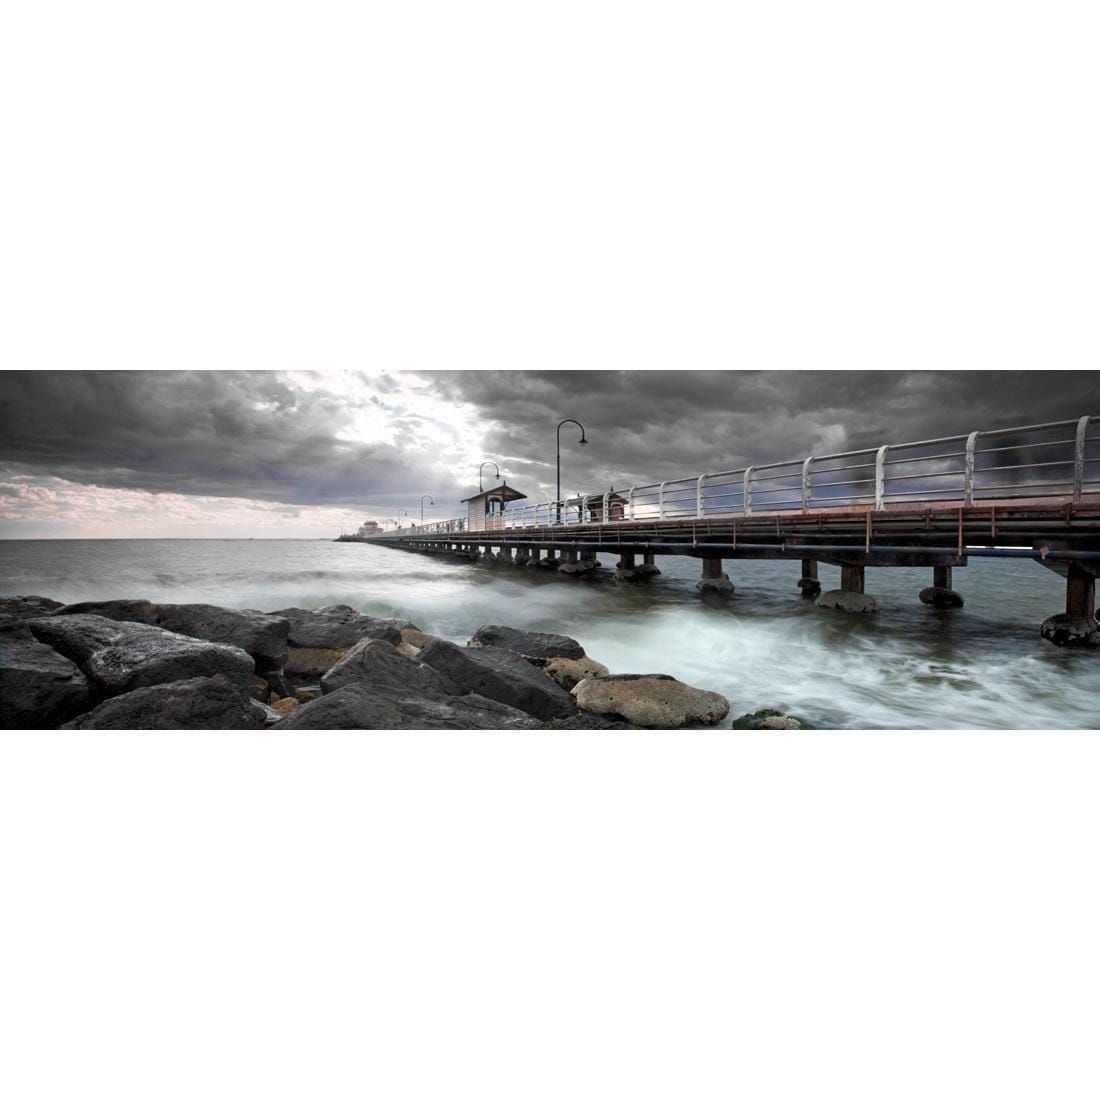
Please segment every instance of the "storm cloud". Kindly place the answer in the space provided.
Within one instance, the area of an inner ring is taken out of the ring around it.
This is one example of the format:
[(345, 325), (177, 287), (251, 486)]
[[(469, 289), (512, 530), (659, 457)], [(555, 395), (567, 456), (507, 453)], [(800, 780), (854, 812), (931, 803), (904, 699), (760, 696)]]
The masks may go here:
[(1096, 372), (796, 372), (686, 371), (301, 373), (248, 372), (6, 372), (2, 377), (0, 463), (14, 506), (33, 512), (36, 492), (51, 491), (46, 478), (116, 490), (262, 502), (266, 505), (352, 508), (381, 517), (403, 507), (415, 518), (423, 492), (435, 496), (435, 519), (461, 513), (458, 501), (474, 487), (481, 458), (497, 461), (510, 482), (533, 499), (548, 500), (554, 492), (555, 426), (566, 416), (583, 422), (590, 444), (581, 450), (573, 424), (562, 431), (563, 489), (567, 493), (633, 485), (785, 459), (1100, 413)]
[(555, 428), (560, 419), (574, 417), (585, 426), (589, 445), (581, 451), (576, 447), (577, 429), (570, 424), (562, 429), (563, 493), (613, 485), (623, 488), (691, 474), (717, 472), (743, 466), (1011, 426), (1069, 419), (1100, 412), (1097, 372), (936, 372), (742, 371), (684, 371), (530, 372), (441, 372), (430, 375), (438, 392), (473, 406), (486, 424), (485, 453), (507, 464), (519, 488), (531, 490), (538, 483), (542, 499), (554, 495)]

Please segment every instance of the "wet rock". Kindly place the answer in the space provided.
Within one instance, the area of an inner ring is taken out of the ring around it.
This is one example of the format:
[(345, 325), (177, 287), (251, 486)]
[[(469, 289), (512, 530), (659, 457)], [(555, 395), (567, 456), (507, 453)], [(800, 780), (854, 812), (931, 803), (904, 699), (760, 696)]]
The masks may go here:
[(637, 567), (624, 567), (621, 565), (616, 565), (613, 575), (614, 580), (621, 583), (638, 583), (644, 579), (644, 577)]
[(572, 638), (556, 634), (525, 631), (498, 625), (480, 627), (468, 643), (469, 647), (495, 646), (513, 651), (540, 665), (555, 657), (580, 658), (586, 656), (583, 647)]
[(1100, 623), (1093, 617), (1072, 616), (1065, 614), (1058, 614), (1048, 618), (1041, 624), (1040, 631), (1042, 637), (1056, 645), (1066, 647), (1093, 647), (1100, 646)]
[(763, 708), (756, 711), (741, 715), (731, 725), (732, 729), (767, 730), (803, 729), (808, 727), (802, 721), (780, 711), (768, 708)]
[(291, 698), (282, 698), (270, 704), (272, 710), (278, 714), (280, 719), (284, 717), (297, 707), (301, 705), (297, 699)]
[(613, 730), (637, 730), (643, 728), (617, 718), (609, 718), (592, 712), (578, 709), (571, 716), (555, 719), (542, 723), (538, 728), (544, 730), (577, 730), (590, 731)]
[(396, 698), (403, 698), (407, 696), (462, 694), (434, 669), (401, 654), (390, 643), (379, 640), (367, 640), (348, 650), (347, 654), (321, 678), (321, 692), (327, 694), (356, 683), (367, 684), (377, 693)]
[(874, 613), (878, 611), (877, 601), (872, 597), (864, 593), (848, 592), (838, 589), (822, 593), (815, 601), (816, 606), (823, 608), (838, 610), (850, 613)]
[(437, 636), (424, 632), (414, 627), (409, 627), (401, 630), (401, 638), (402, 642), (412, 645), (418, 649), (422, 649), (435, 641), (440, 640)]
[(49, 646), (35, 639), (27, 629), (17, 628), (0, 630), (0, 729), (53, 728), (92, 705), (94, 698), (92, 687), (76, 665)]
[(729, 711), (729, 702), (720, 694), (693, 687), (666, 675), (628, 675), (603, 676), (582, 680), (571, 690), (578, 707), (603, 715), (616, 715), (628, 722), (642, 727), (668, 729), (689, 726), (709, 726), (721, 721)]
[(374, 692), (368, 684), (360, 683), (346, 686), (300, 706), (274, 726), (275, 730), (345, 729), (354, 730), (459, 729), (528, 729), (537, 727), (537, 720), (519, 710), (477, 695), (393, 699)]
[(431, 644), (420, 653), (419, 662), (437, 671), (462, 694), (473, 693), (492, 699), (544, 720), (567, 716), (574, 712), (576, 706), (569, 694), (521, 655), (499, 647), (463, 648), (442, 640)]
[(0, 626), (28, 619), (48, 615), (63, 604), (45, 597), (33, 596), (0, 597)]
[(560, 559), (552, 556), (548, 556), (539, 559), (533, 563), (536, 567), (546, 570), (556, 570), (561, 563)]
[(288, 658), (283, 670), (285, 676), (298, 680), (318, 680), (345, 656), (351, 647), (335, 648), (300, 647), (291, 645), (288, 650)]
[(250, 695), (255, 699), (262, 703), (268, 703), (272, 695), (272, 689), (268, 680), (261, 676), (255, 675), (251, 678), (250, 687)]
[(138, 688), (109, 699), (61, 728), (79, 730), (115, 729), (172, 730), (240, 730), (260, 728), (265, 708), (251, 697), (245, 688), (222, 675), (199, 677)]
[(391, 621), (364, 615), (347, 605), (333, 605), (315, 611), (297, 608), (283, 609), (272, 614), (278, 617), (287, 619), (290, 624), (288, 642), (291, 647), (326, 649), (347, 649), (365, 639), (381, 639), (396, 645), (401, 639), (400, 628)]
[(587, 656), (578, 659), (562, 658), (551, 658), (544, 667), (545, 673), (566, 691), (571, 691), (574, 686), (583, 679), (607, 675), (609, 670), (605, 665)]
[(253, 656), (259, 672), (282, 668), (287, 658), (287, 640), (290, 623), (280, 617), (251, 610), (235, 610), (207, 604), (159, 604), (144, 600), (113, 600), (66, 605), (55, 613), (60, 615), (91, 614), (118, 621), (143, 623), (189, 637), (236, 646)]
[(396, 646), (397, 652), (407, 657), (414, 657), (419, 654), (420, 650), (419, 648), (403, 641)]
[(320, 689), (310, 689), (302, 688), (293, 692), (293, 697), (300, 703), (310, 702), (314, 699), (319, 698), (321, 694)]
[(943, 609), (961, 607), (964, 603), (963, 597), (957, 592), (951, 589), (935, 586), (923, 588), (919, 593), (919, 599), (922, 603)]
[(75, 663), (86, 676), (110, 696), (142, 687), (179, 680), (223, 674), (247, 692), (254, 672), (254, 660), (238, 647), (199, 640), (140, 623), (113, 620), (90, 614), (69, 614), (29, 620), (25, 623), (35, 637)]
[(805, 598), (815, 598), (821, 594), (822, 589), (820, 581), (814, 578), (801, 578), (798, 582), (798, 586), (801, 591), (801, 595)]

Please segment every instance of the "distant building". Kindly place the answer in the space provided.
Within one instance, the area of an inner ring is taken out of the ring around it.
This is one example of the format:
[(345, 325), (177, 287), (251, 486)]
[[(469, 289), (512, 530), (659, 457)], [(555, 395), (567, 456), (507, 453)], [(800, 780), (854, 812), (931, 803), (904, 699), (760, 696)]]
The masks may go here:
[(380, 525), (375, 520), (368, 520), (361, 525), (357, 532), (358, 537), (366, 537), (381, 533), (382, 529)]
[(502, 483), (502, 485), (480, 493), (462, 501), (468, 505), (467, 531), (499, 529), (503, 526), (503, 517), (507, 504), (516, 500), (527, 499), (526, 495)]

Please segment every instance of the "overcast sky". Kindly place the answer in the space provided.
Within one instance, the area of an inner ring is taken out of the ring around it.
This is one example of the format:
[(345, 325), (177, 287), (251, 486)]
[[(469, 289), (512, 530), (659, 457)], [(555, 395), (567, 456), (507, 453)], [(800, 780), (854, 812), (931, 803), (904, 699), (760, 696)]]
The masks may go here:
[(567, 416), (584, 423), (590, 446), (578, 448), (576, 427), (563, 427), (563, 490), (568, 493), (634, 485), (761, 462), (1100, 413), (1096, 372), (700, 372), (696, 371), (299, 373), (273, 372), (54, 372), (4, 372), (0, 408), (0, 537), (327, 537), (372, 518), (384, 522), (402, 509), (418, 520), (421, 494), (435, 498), (424, 518), (441, 519), (460, 514), (459, 500), (476, 489), (479, 462), (497, 461), (510, 483), (539, 501), (554, 495), (555, 425)]

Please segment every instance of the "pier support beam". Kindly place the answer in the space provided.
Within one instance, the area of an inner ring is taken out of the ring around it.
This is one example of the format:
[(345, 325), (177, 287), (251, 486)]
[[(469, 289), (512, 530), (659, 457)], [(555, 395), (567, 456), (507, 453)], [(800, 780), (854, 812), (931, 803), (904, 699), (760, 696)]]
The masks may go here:
[(722, 558), (717, 556), (707, 556), (702, 559), (702, 578), (696, 587), (705, 600), (719, 600), (729, 598), (734, 594), (735, 588), (728, 576), (722, 572)]
[(574, 576), (579, 575), (583, 570), (578, 560), (578, 551), (574, 549), (567, 549), (562, 551), (562, 561), (557, 570), (565, 575)]
[(864, 577), (865, 569), (863, 565), (841, 565), (841, 589), (824, 592), (815, 599), (816, 606), (853, 613), (877, 613), (878, 605), (874, 598), (864, 593)]
[(952, 566), (946, 565), (933, 565), (933, 585), (920, 590), (919, 596), (920, 602), (939, 608), (951, 608), (963, 606), (964, 601), (961, 595), (952, 589)]
[(818, 576), (818, 564), (816, 560), (810, 559), (804, 559), (801, 563), (801, 578), (798, 583), (803, 598), (816, 598), (821, 592), (821, 586)]
[(613, 578), (619, 582), (636, 583), (642, 578), (635, 564), (635, 553), (620, 553)]
[(1095, 615), (1095, 573), (1087, 566), (1072, 561), (1066, 572), (1066, 610), (1064, 614), (1051, 616), (1042, 623), (1040, 633), (1043, 638), (1059, 646), (1100, 646), (1100, 626)]
[(500, 547), (499, 554), (500, 560), (502, 564), (512, 564), (513, 558), (513, 547), (508, 545), (504, 545)]
[(541, 549), (536, 546), (527, 548), (526, 552), (525, 565), (528, 568), (538, 568), (540, 564)]

